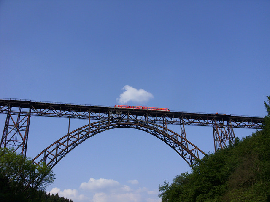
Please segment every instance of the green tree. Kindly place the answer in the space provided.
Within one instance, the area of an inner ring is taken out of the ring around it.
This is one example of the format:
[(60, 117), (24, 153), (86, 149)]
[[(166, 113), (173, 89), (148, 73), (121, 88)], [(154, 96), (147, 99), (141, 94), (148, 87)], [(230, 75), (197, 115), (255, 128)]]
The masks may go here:
[(55, 180), (54, 175), (50, 168), (48, 168), (45, 164), (39, 165), (34, 164), (31, 159), (27, 158), (22, 155), (18, 154), (11, 149), (4, 148), (0, 148), (0, 176), (1, 180), (0, 187), (1, 188), (0, 199), (8, 199), (8, 201), (12, 201), (10, 199), (14, 198), (13, 202), (19, 199), (18, 201), (23, 201), (23, 199), (29, 197), (29, 196), (33, 197), (33, 193), (37, 190), (44, 190), (47, 185), (51, 184)]
[[(270, 116), (270, 96), (267, 96), (268, 99), (266, 103), (265, 101), (264, 104), (268, 114), (267, 116)], [(268, 105), (267, 103), (268, 101)]]
[(161, 186), (159, 188), (162, 201), (171, 202), (176, 202), (181, 201), (186, 202), (209, 201), (213, 202), (224, 201), (270, 201), (270, 151), (269, 147), (270, 143), (270, 96), (268, 96), (268, 101), (264, 103), (268, 114), (267, 115), (264, 120), (263, 129), (241, 140), (237, 140), (235, 145), (230, 145), (225, 149), (217, 151), (216, 153), (207, 155), (193, 166), (190, 174), (185, 173), (176, 177), (171, 184), (166, 182)]
[(270, 131), (270, 96), (267, 96), (268, 99), (266, 103), (265, 101), (264, 104), (268, 114), (267, 115), (266, 117), (265, 115), (264, 122), (264, 129), (268, 131)]
[(163, 201), (174, 202), (179, 202), (184, 201), (183, 199), (185, 198), (188, 193), (185, 193), (186, 187), (185, 188), (186, 184), (188, 186), (190, 182), (189, 183), (189, 179), (190, 181), (188, 173), (182, 173), (182, 174), (177, 176), (173, 179), (173, 183), (171, 185), (167, 182), (165, 181), (163, 186), (161, 186), (159, 187), (159, 191), (162, 193), (158, 195), (160, 196), (158, 197), (162, 197)]

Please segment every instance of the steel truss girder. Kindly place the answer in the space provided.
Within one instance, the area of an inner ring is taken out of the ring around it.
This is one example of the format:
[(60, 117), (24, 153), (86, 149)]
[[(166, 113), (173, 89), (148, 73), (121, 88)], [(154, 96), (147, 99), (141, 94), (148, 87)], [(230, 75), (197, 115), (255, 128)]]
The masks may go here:
[[(233, 132), (233, 128), (244, 128), (261, 129), (263, 125), (263, 118), (257, 117), (249, 117), (235, 116), (220, 114), (204, 114), (180, 112), (169, 112), (145, 110), (125, 109), (85, 105), (78, 105), (58, 103), (39, 102), (35, 102), (27, 100), (0, 100), (0, 113), (7, 114), (5, 125), (1, 141), (1, 147), (6, 147), (10, 146), (14, 147), (18, 152), (21, 147), (21, 152), (26, 156), (28, 133), (29, 133), (30, 117), (33, 116), (58, 117), (62, 117), (70, 119), (74, 118), (81, 119), (89, 119), (89, 125), (94, 121), (104, 126), (104, 120), (110, 126), (117, 121), (121, 124), (123, 120), (138, 120), (143, 121), (149, 125), (154, 124), (162, 128), (164, 135), (168, 132), (167, 125), (180, 125), (181, 133), (181, 140), (180, 141), (181, 145), (187, 148), (189, 144), (186, 140), (185, 125), (196, 126), (208, 126), (213, 127), (213, 133), (215, 148), (215, 150), (222, 148), (229, 142), (233, 142), (235, 137)], [(124, 124), (117, 127), (128, 127), (132, 128), (134, 126), (141, 130), (145, 130), (150, 133), (145, 127), (140, 127), (135, 124)], [(166, 136), (158, 137), (172, 147), (173, 143), (166, 139)], [(185, 155), (183, 152), (182, 157)], [(156, 133), (156, 135), (162, 133)]]
[(97, 134), (111, 129), (118, 128), (132, 128), (144, 131), (156, 137), (164, 142), (177, 152), (189, 165), (192, 165), (196, 159), (197, 159), (206, 154), (196, 146), (186, 139), (186, 137), (180, 135), (174, 132), (166, 127), (156, 124), (151, 121), (149, 121), (146, 116), (144, 119), (139, 119), (138, 117), (128, 114), (122, 115), (124, 114), (118, 115), (112, 114), (105, 119), (92, 123), (88, 124), (73, 131), (64, 136), (55, 142), (45, 149), (38, 155), (34, 158), (34, 162), (38, 164), (44, 162), (51, 168), (55, 166), (63, 157), (76, 147), (87, 139)]
[[(98, 120), (105, 116), (106, 117), (109, 111), (114, 114), (124, 114), (128, 113), (139, 116), (143, 116), (147, 115), (153, 122), (162, 124), (165, 116), (167, 124), (172, 124), (177, 125), (181, 124), (181, 120), (185, 121), (185, 125), (212, 126), (218, 122), (230, 122), (233, 128), (244, 128), (261, 129), (263, 124), (263, 118), (257, 117), (252, 117), (236, 116), (221, 114), (207, 114), (197, 113), (175, 112), (169, 112), (146, 110), (125, 109), (121, 109), (117, 108), (96, 106), (86, 105), (78, 105), (58, 103), (54, 103), (36, 102), (25, 100), (11, 100), (0, 100), (0, 113), (5, 113), (18, 114), (18, 108), (22, 109), (21, 110), (20, 114), (28, 114), (30, 108), (31, 110), (31, 116), (59, 117), (72, 118)], [(9, 107), (13, 108), (9, 113)]]

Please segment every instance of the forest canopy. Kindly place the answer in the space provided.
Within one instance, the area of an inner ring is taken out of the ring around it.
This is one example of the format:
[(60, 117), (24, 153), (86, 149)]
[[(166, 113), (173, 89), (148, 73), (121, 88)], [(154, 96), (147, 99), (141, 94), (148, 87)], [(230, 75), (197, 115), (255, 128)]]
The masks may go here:
[(164, 182), (164, 184), (159, 187), (160, 196), (164, 202), (184, 202), (211, 201), (215, 202), (222, 201), (270, 201), (270, 126), (270, 96), (268, 96), (267, 102), (264, 102), (267, 114), (264, 119), (263, 129), (241, 140), (237, 139), (235, 145), (230, 145), (226, 148), (215, 153), (206, 155), (203, 159), (197, 161), (197, 162), (192, 168), (191, 173), (183, 173), (175, 177), (172, 183)]
[(52, 201), (57, 202), (71, 202), (71, 200), (55, 195), (46, 194), (45, 189), (47, 185), (53, 183), (54, 179), (54, 175), (50, 168), (49, 168), (44, 164), (38, 165), (34, 164), (32, 160), (20, 154), (17, 154), (14, 150), (6, 148), (0, 148), (0, 201), (11, 202), (19, 201), (22, 202), (48, 202)]

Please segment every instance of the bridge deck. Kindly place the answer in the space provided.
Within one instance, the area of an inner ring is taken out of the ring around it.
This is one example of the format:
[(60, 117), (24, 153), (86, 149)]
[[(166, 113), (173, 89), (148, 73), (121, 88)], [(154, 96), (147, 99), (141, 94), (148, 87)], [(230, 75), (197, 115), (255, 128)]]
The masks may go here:
[[(262, 128), (262, 124), (264, 119), (260, 117), (256, 117), (238, 116), (222, 114), (200, 113), (174, 112), (148, 110), (132, 109), (119, 108), (99, 106), (87, 105), (80, 105), (60, 103), (40, 102), (33, 101), (29, 100), (5, 99), (0, 99), (0, 113), (9, 113), (9, 109), (16, 107), (21, 109), (31, 109), (31, 115), (40, 116), (59, 117), (76, 118), (85, 119), (89, 119), (89, 116), (93, 118), (95, 115), (92, 114), (118, 114), (127, 113), (131, 115), (138, 116), (145, 116), (157, 118), (159, 120), (158, 118), (163, 118), (165, 117), (171, 119), (176, 125), (176, 121), (173, 121), (173, 119), (177, 119), (188, 120), (184, 122), (187, 124), (192, 125), (193, 123), (199, 125), (213, 125), (213, 120), (217, 122), (228, 122), (233, 123), (234, 127), (243, 127), (259, 129)], [(18, 113), (18, 111), (12, 111), (11, 109), (11, 113)], [(22, 111), (19, 113), (28, 113), (28, 111)]]

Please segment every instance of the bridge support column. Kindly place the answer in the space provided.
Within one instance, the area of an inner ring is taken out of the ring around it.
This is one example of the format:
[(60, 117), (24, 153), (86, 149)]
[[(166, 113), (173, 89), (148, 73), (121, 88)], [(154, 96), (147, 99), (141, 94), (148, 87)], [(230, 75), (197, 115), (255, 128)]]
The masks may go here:
[(187, 148), (188, 148), (188, 142), (187, 144), (186, 134), (184, 120), (182, 119), (180, 124), (181, 136), (181, 140), (180, 141), (183, 146)]
[(231, 124), (228, 123), (225, 127), (224, 124), (215, 124), (213, 127), (213, 133), (214, 143), (215, 151), (219, 150), (217, 149), (222, 149), (226, 147), (229, 144), (234, 144), (235, 142), (235, 134), (231, 125)]
[(21, 113), (21, 108), (19, 108), (19, 112), (13, 113), (11, 109), (11, 107), (9, 107), (9, 108), (6, 119), (0, 146), (2, 148), (12, 148), (16, 151), (19, 151), (22, 155), (26, 156), (27, 148), (28, 135), (29, 131), (30, 121), (31, 109), (29, 109), (29, 112), (25, 114), (26, 113)]

